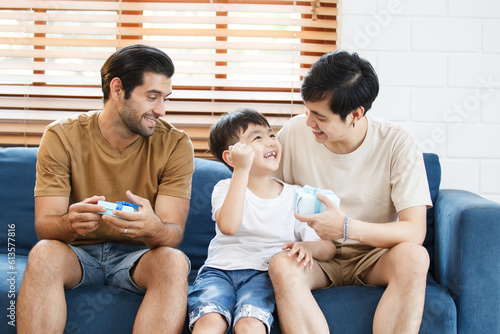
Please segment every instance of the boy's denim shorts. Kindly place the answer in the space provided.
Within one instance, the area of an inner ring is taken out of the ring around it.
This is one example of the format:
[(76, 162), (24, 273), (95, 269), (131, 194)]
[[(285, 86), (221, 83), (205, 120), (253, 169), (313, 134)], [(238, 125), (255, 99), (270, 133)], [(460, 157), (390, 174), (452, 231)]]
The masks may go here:
[(219, 313), (225, 318), (228, 324), (228, 332), (242, 317), (251, 317), (256, 318), (262, 322), (266, 327), (269, 334), (274, 319), (272, 315), (275, 307), (275, 299), (272, 284), (267, 271), (249, 270), (230, 270), (226, 271), (208, 267), (204, 267), (198, 275), (194, 283), (193, 288), (189, 294), (188, 299), (189, 328), (192, 330), (196, 321), (202, 316), (209, 313)]
[(78, 285), (73, 288), (91, 285), (102, 285), (102, 284), (119, 287), (140, 294), (145, 294), (145, 291), (139, 288), (133, 281), (130, 275), (130, 271), (141, 257), (145, 253), (150, 249), (146, 246), (129, 244), (114, 242), (108, 242), (104, 243), (88, 245), (70, 246), (76, 254), (81, 264), (83, 274), (82, 279)]

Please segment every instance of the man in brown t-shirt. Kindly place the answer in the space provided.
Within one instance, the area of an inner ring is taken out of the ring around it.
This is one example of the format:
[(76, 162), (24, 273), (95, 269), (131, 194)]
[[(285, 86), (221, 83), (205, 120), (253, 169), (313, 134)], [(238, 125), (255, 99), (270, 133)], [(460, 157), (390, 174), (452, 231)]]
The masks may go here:
[[(106, 61), (101, 70), (104, 107), (102, 111), (91, 112), (55, 122), (47, 127), (39, 147), (35, 193), (35, 228), (40, 241), (31, 251), (18, 298), (18, 331), (25, 333), (62, 333), (65, 327), (66, 315), (64, 290), (87, 285), (106, 284), (117, 286), (145, 295), (134, 324), (134, 331), (148, 333), (153, 329), (162, 333), (182, 331), (186, 310), (188, 258), (176, 248), (181, 242), (188, 212), (193, 169), (193, 146), (187, 135), (160, 118), (165, 115), (165, 103), (172, 90), (171, 78), (175, 69), (171, 59), (160, 50), (143, 45), (133, 45), (118, 50)], [(106, 209), (98, 203), (101, 199), (109, 202), (126, 201), (139, 206), (138, 212), (113, 211), (114, 216), (100, 213)]]

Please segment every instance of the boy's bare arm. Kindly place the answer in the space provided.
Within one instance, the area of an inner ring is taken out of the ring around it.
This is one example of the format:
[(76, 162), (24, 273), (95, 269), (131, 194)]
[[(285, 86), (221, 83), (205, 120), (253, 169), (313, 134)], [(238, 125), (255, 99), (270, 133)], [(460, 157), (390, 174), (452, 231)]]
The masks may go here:
[(242, 219), (243, 213), (244, 198), (248, 181), (248, 174), (242, 173), (235, 171), (232, 176), (230, 185), (222, 206), (215, 214), (217, 225), (221, 232), (226, 235), (234, 235), (240, 227)]
[(249, 177), (249, 172), (253, 162), (254, 154), (255, 154), (251, 147), (240, 143), (238, 143), (228, 149), (228, 162), (233, 166), (234, 170), (229, 187), (228, 192), (222, 206), (215, 214), (216, 221), (220, 231), (226, 235), (234, 235), (240, 228), (243, 215), (244, 198), (248, 183)]

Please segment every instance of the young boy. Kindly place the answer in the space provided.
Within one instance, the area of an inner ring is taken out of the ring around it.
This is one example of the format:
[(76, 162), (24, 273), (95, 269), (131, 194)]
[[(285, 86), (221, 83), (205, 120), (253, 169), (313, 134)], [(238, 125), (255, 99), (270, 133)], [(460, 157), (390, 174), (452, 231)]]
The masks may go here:
[(280, 251), (288, 251), (288, 255), (296, 258), (297, 264), (303, 266), (303, 270), (313, 269), (314, 259), (325, 261), (332, 259), (335, 253), (335, 245), (330, 241), (321, 240), (312, 228), (294, 219), (293, 211), (297, 186), (286, 184), (270, 176), (278, 168), (281, 155), (281, 146), (268, 122), (262, 114), (250, 109), (239, 109), (233, 113), (226, 114), (212, 127), (209, 138), (209, 147), (214, 156), (233, 170), (232, 179), (222, 180), (215, 186), (212, 197), (213, 218), (216, 222), (216, 235), (209, 245), (207, 260), (201, 269), (188, 298), (189, 325), (193, 333), (223, 333), (233, 326), (234, 333), (269, 333), (273, 322), (272, 314), (275, 307), (273, 288), (267, 272), (269, 260)]

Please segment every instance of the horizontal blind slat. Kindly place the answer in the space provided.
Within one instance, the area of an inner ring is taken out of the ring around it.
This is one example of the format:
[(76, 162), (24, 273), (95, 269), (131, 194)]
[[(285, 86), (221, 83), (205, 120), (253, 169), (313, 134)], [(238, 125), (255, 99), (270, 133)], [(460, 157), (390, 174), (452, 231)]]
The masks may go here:
[[(108, 14), (92, 15), (73, 14), (69, 12), (62, 13), (58, 12), (41, 13), (37, 12), (0, 12), (0, 20), (40, 21), (49, 22), (70, 22), (115, 24), (120, 23), (151, 24), (165, 24), (167, 21), (169, 25), (178, 23), (185, 24), (190, 19), (199, 24), (227, 24), (250, 25), (260, 26), (261, 25), (269, 25), (269, 20), (258, 20), (254, 17), (241, 17), (219, 16), (203, 17), (197, 16), (193, 18), (184, 16), (178, 16), (128, 15), (124, 14), (120, 15), (106, 15)], [(339, 26), (336, 20), (319, 19), (314, 21), (310, 19), (294, 18), (273, 18), (272, 24), (278, 26), (297, 26), (314, 28), (335, 29)]]
[[(187, 121), (194, 115), (199, 118), (202, 113), (210, 117), (233, 111), (242, 106), (240, 103), (222, 103), (214, 102), (210, 103), (204, 102), (168, 102), (167, 119), (170, 115), (175, 113), (178, 117), (184, 114)], [(57, 119), (74, 115), (75, 111), (70, 111), (66, 108), (52, 108), (52, 110), (41, 110), (40, 107), (12, 109), (16, 107), (7, 107), (0, 109), (0, 120), (39, 120), (52, 121)], [(290, 116), (302, 113), (305, 107), (300, 103), (291, 104), (287, 103), (276, 103), (272, 104), (268, 103), (250, 103), (245, 103), (245, 107), (256, 109), (260, 112), (267, 115), (283, 116)], [(77, 106), (80, 108), (75, 112), (95, 110), (85, 107), (88, 106), (84, 103)], [(99, 106), (98, 104), (93, 106)]]
[[(247, 87), (248, 92), (249, 91), (259, 90), (260, 88), (277, 89), (289, 89), (291, 86), (296, 87), (300, 87), (299, 80), (267, 81), (262, 80), (256, 81), (247, 80), (243, 81), (226, 79), (195, 79), (197, 83), (197, 87), (208, 89), (213, 87), (236, 88)], [(72, 84), (77, 85), (100, 85), (100, 79), (96, 77), (74, 76), (56, 76), (37, 74), (33, 75), (17, 75), (10, 78), (5, 78), (5, 80), (11, 83), (25, 84), (36, 83), (60, 84), (60, 85), (64, 84), (68, 85)], [(188, 86), (192, 84), (194, 79), (192, 77), (188, 79), (175, 79), (175, 85)]]
[[(72, 87), (50, 86), (16, 86), (0, 85), (0, 96), (0, 101), (7, 103), (6, 96), (19, 96), (10, 99), (25, 99), (29, 97), (37, 96), (40, 104), (43, 104), (45, 99), (60, 99), (69, 96), (82, 96), (81, 100), (85, 101), (89, 98), (96, 99), (102, 98), (102, 91), (100, 87)], [(237, 96), (241, 94), (246, 95), (251, 94), (260, 96), (255, 100), (268, 101), (301, 101), (299, 93), (272, 91), (262, 91), (250, 92), (234, 91), (227, 89), (223, 91), (212, 90), (209, 86), (204, 90), (189, 88), (191, 87), (178, 88), (174, 85), (172, 94), (169, 98), (170, 102), (181, 99), (184, 100), (244, 100), (249, 96)], [(297, 84), (297, 87), (301, 86)]]
[[(171, 97), (168, 98), (171, 100), (179, 99), (186, 100), (230, 100), (239, 101), (237, 100), (256, 101), (301, 101), (300, 93), (263, 91), (264, 92), (234, 91), (200, 90), (193, 91), (189, 90), (175, 89), (175, 86)], [(54, 98), (49, 95), (47, 98), (31, 97), (29, 93), (17, 98), (0, 97), (0, 101), (3, 107), (12, 107), (23, 108), (29, 105), (42, 105), (40, 106), (47, 105), (66, 100), (65, 98)], [(76, 101), (94, 101), (98, 99), (72, 99)], [(91, 107), (87, 108), (94, 108), (95, 102), (91, 102)], [(49, 109), (50, 107), (45, 108)]]
[[(253, 62), (290, 63), (310, 65), (319, 58), (317, 56), (301, 55), (275, 55), (271, 54), (261, 55), (222, 54), (210, 53), (201, 53), (197, 54), (181, 52), (177, 52), (169, 54), (174, 62), (190, 61), (195, 62)], [(99, 65), (100, 67), (113, 50), (111, 47), (109, 52), (101, 51), (88, 51), (84, 48), (82, 51), (68, 50), (37, 50), (33, 49), (13, 50), (0, 50), (0, 57), (17, 58), (25, 59), (30, 58), (57, 59), (61, 59), (78, 61), (83, 59), (86, 60), (100, 60)]]
[[(122, 27), (85, 27), (85, 31), (80, 27), (57, 26), (31, 25), (22, 26), (14, 25), (0, 25), (0, 32), (16, 32), (21, 28), (25, 34), (41, 34), (80, 35), (84, 36), (93, 35), (114, 35), (137, 36), (161, 36), (166, 38), (171, 37), (183, 37), (187, 36), (194, 37), (229, 37), (279, 39), (300, 39), (319, 40), (323, 41), (328, 40), (335, 40), (336, 34), (329, 32), (282, 30), (277, 30), (255, 29), (250, 30), (238, 29), (218, 29), (214, 27), (205, 29), (189, 29), (189, 30), (178, 28), (146, 28), (134, 27), (130, 28)], [(56, 39), (47, 37), (47, 40)]]
[[(51, 38), (38, 37), (22, 38), (0, 37), (0, 43), (5, 45), (14, 44), (22, 46), (41, 46), (39, 45), (58, 47), (98, 48), (111, 48), (122, 47), (139, 43), (147, 44), (165, 49), (173, 48), (172, 41), (157, 41), (131, 40), (93, 39)], [(279, 43), (255, 43), (216, 41), (207, 42), (197, 41), (196, 43), (192, 42), (176, 42), (175, 48), (190, 49), (210, 49), (214, 50), (218, 49), (233, 50), (257, 50), (270, 51), (317, 52), (324, 53), (332, 51), (332, 45), (324, 44), (306, 43), (293, 43), (289, 42)]]
[[(310, 14), (311, 10), (311, 3), (304, 5), (290, 5), (286, 6), (277, 4), (265, 4), (231, 3), (191, 3), (176, 1), (178, 2), (141, 2), (143, 1), (129, 2), (93, 1), (53, 1), (31, 0), (17, 0), (15, 1), (4, 1), (0, 8), (13, 9), (23, 8), (30, 9), (63, 10), (104, 11), (141, 11), (145, 10), (158, 11), (164, 10), (175, 11), (208, 11), (229, 12), (233, 11), (244, 12), (264, 12), (291, 13), (298, 12), (304, 14)], [(337, 8), (333, 7), (320, 6), (317, 9), (317, 15), (337, 15)], [(337, 3), (327, 1), (324, 3)]]
[[(289, 67), (278, 68), (272, 67), (252, 67), (230, 66), (221, 66), (203, 67), (195, 65), (189, 67), (185, 66), (176, 66), (175, 68), (176, 74), (261, 74), (266, 75), (275, 74), (286, 75), (291, 73), (302, 76), (307, 73), (307, 69), (303, 68), (290, 69)], [(83, 72), (94, 72), (97, 74), (100, 70), (102, 64), (94, 64), (80, 63), (76, 69), (74, 63), (36, 62), (6, 61), (4, 62), (0, 62), (0, 70), (31, 70), (44, 71), (71, 72), (64, 75), (76, 75), (81, 76)]]

